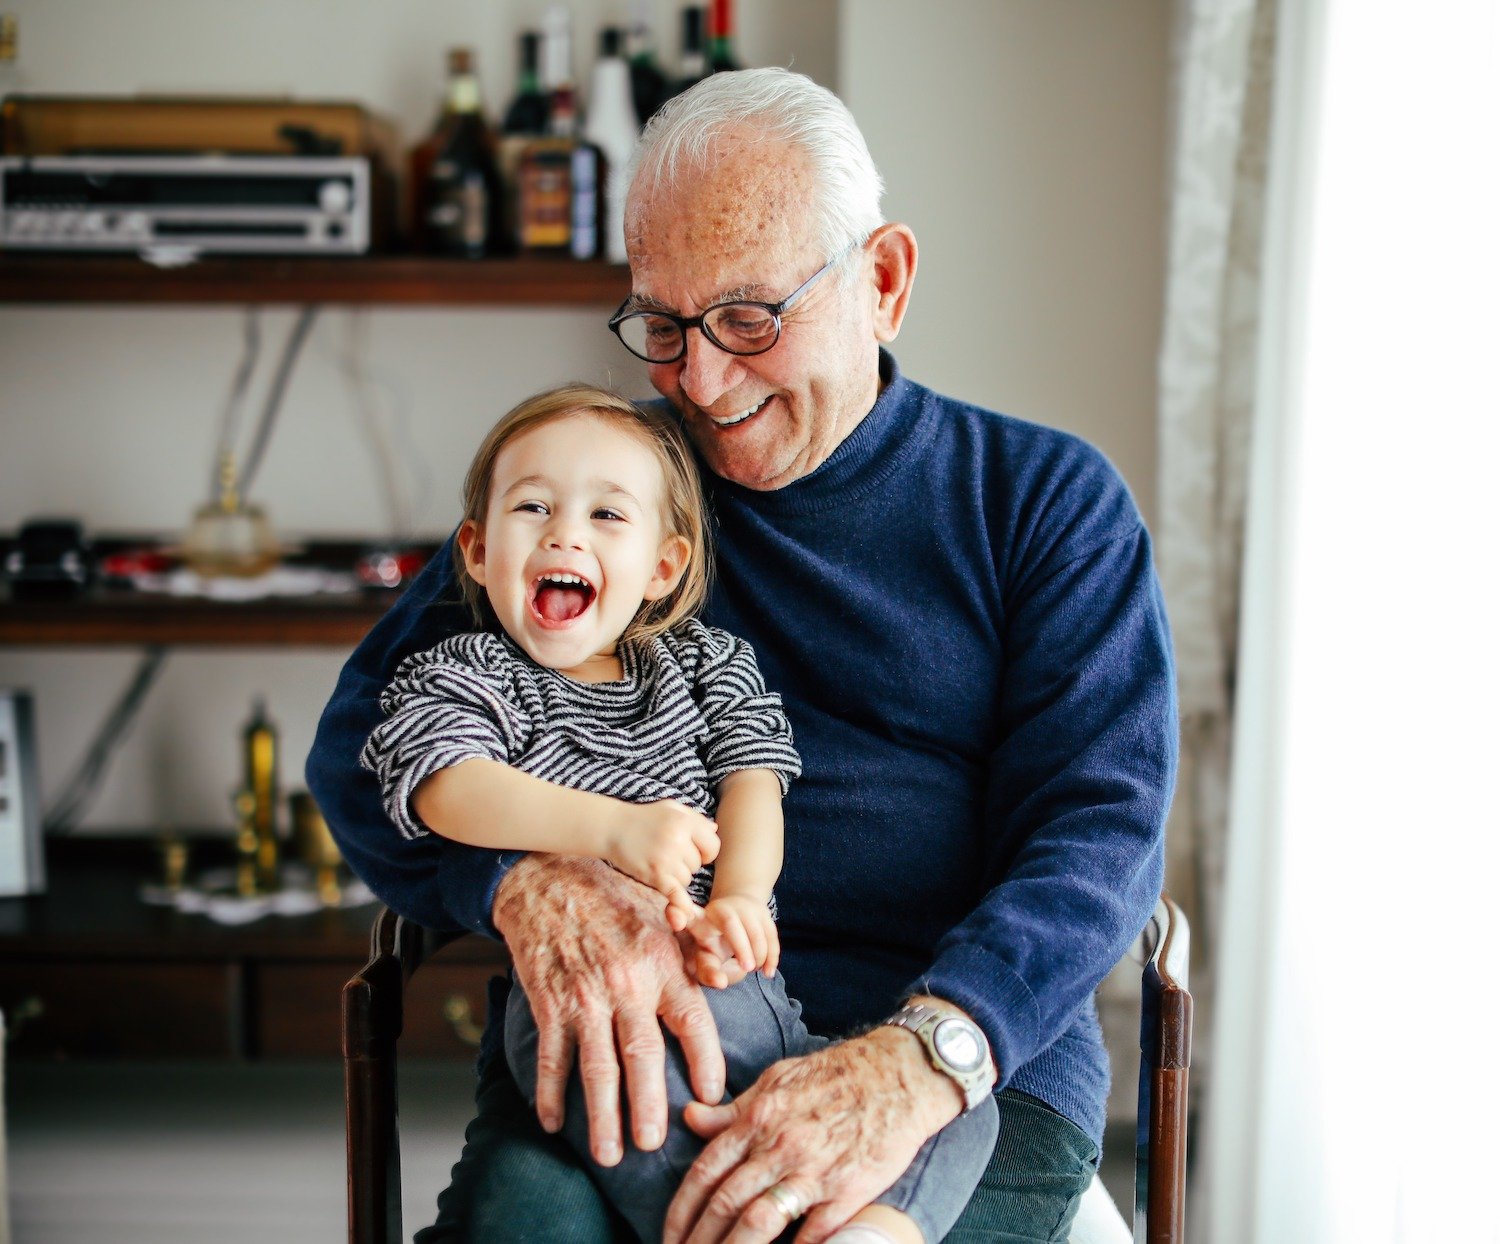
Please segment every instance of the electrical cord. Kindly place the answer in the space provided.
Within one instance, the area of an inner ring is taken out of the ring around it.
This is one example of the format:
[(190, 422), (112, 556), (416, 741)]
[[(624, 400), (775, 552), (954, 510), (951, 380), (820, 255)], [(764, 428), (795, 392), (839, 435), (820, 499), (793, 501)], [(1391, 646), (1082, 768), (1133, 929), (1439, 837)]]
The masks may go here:
[(126, 736), (133, 720), (159, 676), (167, 655), (165, 647), (153, 646), (147, 649), (130, 681), (105, 718), (76, 770), (66, 783), (62, 792), (44, 816), (44, 833), (64, 835), (75, 829), (96, 796), (112, 755)]
[(221, 415), (220, 430), (215, 461), (210, 465), (209, 498), (217, 498), (220, 490), (220, 464), (225, 454), (232, 452), (237, 440), (244, 399), (258, 361), (261, 346), (260, 311), (258, 307), (248, 307), (245, 312), (242, 353)]
[(257, 474), (278, 415), (296, 360), (320, 310), (319, 306), (311, 305), (303, 308), (288, 336), (250, 447), (239, 476), (239, 489), (241, 497), (248, 497), (254, 479)]

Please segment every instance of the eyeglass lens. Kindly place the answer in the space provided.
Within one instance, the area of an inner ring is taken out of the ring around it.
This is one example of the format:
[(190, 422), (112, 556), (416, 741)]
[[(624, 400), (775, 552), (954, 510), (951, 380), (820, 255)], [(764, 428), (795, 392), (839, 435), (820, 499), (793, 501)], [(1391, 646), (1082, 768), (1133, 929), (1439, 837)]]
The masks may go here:
[[(775, 316), (763, 306), (750, 303), (727, 303), (715, 307), (705, 314), (702, 323), (704, 331), (714, 343), (730, 353), (746, 355), (764, 352), (774, 344), (778, 335), (778, 324)], [(685, 350), (684, 330), (681, 325), (667, 317), (644, 313), (627, 317), (618, 324), (619, 333), (626, 347), (649, 361), (662, 362), (676, 360)]]

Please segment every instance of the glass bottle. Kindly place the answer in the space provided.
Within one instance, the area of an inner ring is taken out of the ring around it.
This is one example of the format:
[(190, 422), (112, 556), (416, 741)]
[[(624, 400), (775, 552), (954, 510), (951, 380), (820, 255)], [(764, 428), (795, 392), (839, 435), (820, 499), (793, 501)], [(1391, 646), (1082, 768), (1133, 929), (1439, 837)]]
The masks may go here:
[(471, 48), (457, 48), (449, 52), (449, 81), (445, 108), (431, 136), (413, 153), (412, 174), (417, 193), (414, 215), (422, 249), (433, 253), (477, 258), (510, 250), (503, 226), (503, 187), (494, 140), (481, 115), (479, 90)]
[(551, 113), (551, 96), (543, 89), (540, 71), (541, 35), (534, 31), (525, 31), (519, 37), (518, 91), (505, 112), (500, 125), (499, 154), (501, 173), (504, 186), (504, 227), (506, 235), (513, 246), (521, 246), (521, 219), (520, 186), (524, 156), (529, 145), (548, 132)]
[(630, 69), (622, 55), (622, 34), (617, 28), (609, 27), (601, 31), (599, 56), (596, 60), (591, 80), (590, 107), (583, 135), (602, 155), (603, 220), (600, 252), (610, 263), (626, 263), (624, 223), (624, 173), (639, 136), (639, 128), (631, 95)]
[(734, 45), (735, 37), (733, 0), (711, 0), (708, 31), (708, 64), (711, 73), (732, 71), (742, 68), (735, 56)]
[(668, 96), (667, 80), (656, 60), (651, 19), (652, 0), (632, 0), (630, 23), (626, 35), (626, 49), (630, 70), (632, 100), (639, 124), (644, 127)]
[(673, 97), (687, 90), (708, 75), (707, 63), (704, 48), (704, 10), (695, 4), (682, 9), (682, 45), (679, 76), (669, 91)]

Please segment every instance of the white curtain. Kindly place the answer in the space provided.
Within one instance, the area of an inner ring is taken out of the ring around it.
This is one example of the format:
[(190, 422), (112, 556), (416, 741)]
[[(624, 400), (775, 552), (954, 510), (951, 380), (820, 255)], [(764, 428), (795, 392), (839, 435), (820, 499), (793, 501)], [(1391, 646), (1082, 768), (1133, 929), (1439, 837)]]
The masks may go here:
[(1257, 379), (1214, 1070), (1195, 1238), (1219, 1244), (1373, 1244), (1500, 1240), (1500, 1207), (1491, 1191), (1500, 1076), (1493, 996), (1500, 827), (1493, 777), (1500, 769), (1497, 584), (1500, 478), (1500, 8), (1490, 0), (1285, 0), (1279, 14), (1275, 112)]
[[(1245, 502), (1248, 434), (1254, 391), (1266, 170), (1276, 18), (1275, 0), (1180, 0), (1177, 8), (1169, 254), (1163, 338), (1159, 364), (1157, 557), (1173, 629), (1179, 678), (1183, 752), (1179, 788), (1168, 833), (1167, 887), (1188, 912), (1194, 928), (1194, 989), (1199, 1033), (1210, 1031), (1214, 1012), (1213, 964), (1221, 906)], [(1198, 1085), (1207, 1083), (1208, 1058), (1200, 1055)]]

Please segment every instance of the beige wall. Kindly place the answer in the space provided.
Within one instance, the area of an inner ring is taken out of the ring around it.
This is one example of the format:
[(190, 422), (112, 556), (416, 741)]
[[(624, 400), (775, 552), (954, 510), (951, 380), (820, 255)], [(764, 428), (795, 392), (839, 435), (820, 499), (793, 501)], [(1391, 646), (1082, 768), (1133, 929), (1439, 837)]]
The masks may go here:
[(1003, 412), (1074, 431), (1100, 446), (1120, 469), (1149, 518), (1155, 495), (1154, 401), (1164, 248), (1166, 110), (1169, 78), (1169, 0), (954, 0), (919, 5), (908, 0), (845, 0), (839, 30), (841, 92), (860, 122), (888, 186), (887, 214), (914, 226), (920, 249), (918, 286), (896, 350), (907, 373), (949, 393)]
[[(1006, 0), (740, 0), (745, 61), (801, 67), (848, 97), (890, 184), (889, 213), (914, 224), (923, 248), (917, 296), (897, 353), (912, 376), (966, 399), (1083, 433), (1110, 453), (1148, 509), (1152, 493), (1152, 374), (1158, 318), (1167, 0)], [(238, 354), (242, 315), (236, 308), (5, 308), (0, 316), (0, 531), (42, 511), (79, 514), (93, 530), (178, 530), (201, 499), (220, 407)], [(643, 375), (602, 330), (598, 311), (329, 309), (302, 354), (257, 491), (277, 523), (290, 534), (378, 533), (386, 523), (367, 453), (357, 439), (346, 366), (352, 356), (368, 375), (375, 401), (400, 418), (422, 448), (414, 476), (428, 481), (416, 527), (434, 537), (451, 527), (457, 483), (480, 430), (504, 407), (531, 390), (576, 375), (648, 393)], [(271, 91), (361, 99), (417, 135), (434, 114), (444, 47), (473, 42), (490, 108), (510, 93), (513, 32), (537, 17), (542, 3), (492, 0), (265, 0), (239, 5), (201, 0), (2, 0), (21, 20), (20, 88), (35, 91)], [(284, 736), (283, 783), (293, 785), (342, 657), (334, 652), (176, 652), (115, 765), (87, 827), (228, 826), (228, 793), (236, 780), (235, 738), (254, 694), (264, 694)], [(109, 650), (0, 650), (0, 685), (28, 686), (37, 694), (45, 788), (53, 794), (131, 669), (132, 656)], [(610, 0), (573, 0), (582, 77), (598, 24), (625, 7)], [(267, 312), (264, 373), (293, 313)], [(673, 51), (676, 32), (660, 21), (659, 40)]]

